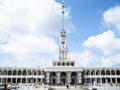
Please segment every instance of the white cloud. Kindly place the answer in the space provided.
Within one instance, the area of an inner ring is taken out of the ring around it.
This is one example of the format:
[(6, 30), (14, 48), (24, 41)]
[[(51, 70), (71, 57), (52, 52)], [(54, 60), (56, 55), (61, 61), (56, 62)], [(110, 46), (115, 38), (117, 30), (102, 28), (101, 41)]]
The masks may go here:
[(120, 64), (120, 38), (117, 36), (120, 34), (116, 33), (115, 34), (115, 30), (116, 30), (120, 31), (120, 6), (116, 6), (116, 7), (111, 8), (104, 12), (103, 15), (103, 20), (105, 25), (111, 29), (112, 30), (108, 30), (104, 32), (103, 33), (88, 37), (88, 39), (84, 41), (82, 45), (86, 48), (82, 53), (74, 53), (70, 56), (75, 59), (78, 66), (101, 66), (108, 67), (113, 66), (119, 64)]
[(105, 24), (111, 27), (112, 26), (116, 28), (116, 29), (120, 31), (120, 6), (115, 6), (117, 7), (113, 7), (109, 9), (103, 13), (103, 19)]
[(99, 35), (89, 37), (83, 44), (83, 45), (89, 49), (89, 50), (95, 54), (92, 54), (98, 57), (98, 58), (100, 57), (99, 61), (100, 59), (101, 61), (100, 60), (101, 64), (101, 65), (106, 66), (112, 66), (112, 65), (120, 63), (119, 61), (120, 59), (120, 54), (119, 56), (120, 50), (120, 46), (119, 48), (120, 44), (120, 38), (118, 38), (116, 37), (114, 32), (110, 30), (107, 31), (102, 33), (103, 34), (97, 34)]
[(91, 48), (95, 47), (93, 48), (97, 48), (101, 50), (102, 50), (102, 51), (106, 57), (106, 55), (111, 55), (115, 53), (117, 53), (117, 51), (120, 51), (120, 46), (119, 48), (120, 44), (120, 38), (115, 37), (115, 35), (113, 31), (109, 30), (101, 34), (97, 34), (99, 35), (89, 37), (84, 43), (84, 45), (90, 48), (93, 47)]
[[(57, 2), (54, 0), (1, 0), (0, 5), (0, 47), (1, 53), (8, 54), (10, 54), (14, 56), (15, 57), (11, 59), (19, 60), (23, 60), (22, 61), (31, 59), (31, 58), (34, 60), (35, 58), (33, 58), (32, 57), (32, 56), (36, 56), (37, 57), (38, 53), (47, 54), (45, 53), (53, 54), (55, 53), (58, 47), (58, 46), (55, 41), (55, 39), (51, 36), (56, 36), (60, 30), (62, 25), (61, 12), (61, 4)], [(74, 27), (70, 20), (69, 11), (66, 7), (65, 21), (66, 19), (66, 28)], [(35, 59), (38, 59), (43, 61), (47, 59), (39, 59), (44, 57), (42, 56), (38, 58)], [(10, 57), (5, 57), (8, 58)]]
[(79, 53), (70, 53), (71, 58), (75, 60), (75, 65), (81, 67), (83, 67), (94, 66), (92, 65), (97, 66), (99, 65), (100, 66), (98, 62), (99, 62), (99, 60), (96, 56), (92, 55), (89, 51), (88, 53), (88, 50), (83, 51), (85, 52)]

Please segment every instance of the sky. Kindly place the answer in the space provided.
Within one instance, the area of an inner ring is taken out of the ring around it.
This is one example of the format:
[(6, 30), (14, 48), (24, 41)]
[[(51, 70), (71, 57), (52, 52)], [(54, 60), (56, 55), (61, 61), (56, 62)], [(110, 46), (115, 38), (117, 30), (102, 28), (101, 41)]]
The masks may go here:
[[(59, 36), (60, 31), (62, 28), (62, 16), (61, 12), (62, 8), (61, 4), (61, 0), (0, 0), (0, 67), (47, 67), (52, 66), (52, 61), (58, 59), (59, 45), (59, 41), (60, 43)], [(69, 0), (65, 0), (65, 28), (67, 32), (67, 38), (68, 56), (70, 59), (75, 61), (75, 66), (82, 67), (116, 67), (120, 66), (120, 0)]]

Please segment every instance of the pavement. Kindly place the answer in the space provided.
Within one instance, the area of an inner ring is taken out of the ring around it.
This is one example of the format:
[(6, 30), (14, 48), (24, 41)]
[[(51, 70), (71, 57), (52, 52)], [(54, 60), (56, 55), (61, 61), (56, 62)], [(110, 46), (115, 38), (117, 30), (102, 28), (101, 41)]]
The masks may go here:
[(86, 88), (87, 87), (75, 86), (71, 86), (68, 88), (65, 86), (50, 86), (50, 88), (52, 88), (54, 90), (90, 90)]

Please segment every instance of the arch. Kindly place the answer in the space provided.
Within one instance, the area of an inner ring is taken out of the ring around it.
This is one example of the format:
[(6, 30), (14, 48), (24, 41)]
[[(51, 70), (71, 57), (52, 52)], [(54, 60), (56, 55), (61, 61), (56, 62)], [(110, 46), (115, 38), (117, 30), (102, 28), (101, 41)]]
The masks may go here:
[(111, 75), (115, 75), (115, 70), (111, 70)]
[(69, 62), (67, 62), (66, 65), (69, 66)]
[(95, 70), (92, 70), (91, 73), (91, 75), (95, 75)]
[(37, 70), (37, 75), (41, 75), (41, 71), (39, 70)]
[(63, 61), (62, 66), (65, 66), (65, 62), (64, 63)]
[(100, 75), (100, 70), (97, 70), (96, 73), (96, 75)]
[(55, 85), (56, 83), (56, 73), (55, 72), (51, 72), (50, 75), (50, 84)]
[(21, 78), (17, 78), (17, 83), (21, 83)]
[(41, 75), (45, 74), (44, 73), (44, 70), (41, 70)]
[(62, 63), (58, 62), (58, 66), (62, 65), (60, 64)]
[(22, 83), (26, 83), (26, 78), (22, 78)]
[(73, 85), (77, 84), (77, 73), (76, 72), (72, 72), (71, 75), (71, 84)]
[(27, 71), (28, 75), (31, 75), (31, 70), (29, 70)]
[(20, 69), (19, 71), (18, 69), (18, 75), (21, 75), (22, 74)]
[(3, 75), (7, 75), (7, 70), (4, 70), (3, 73)]
[(15, 70), (13, 70), (13, 75), (16, 75), (17, 73), (17, 71)]
[(87, 70), (86, 73), (86, 75), (90, 75), (90, 70)]
[(105, 75), (105, 70), (101, 70), (101, 75)]
[(32, 73), (32, 75), (36, 75), (36, 70), (33, 70)]
[(116, 70), (116, 75), (120, 75), (120, 71), (118, 70)]
[(61, 78), (61, 84), (64, 85), (66, 84), (66, 72), (62, 72), (60, 76)]
[(26, 70), (23, 70), (23, 71), (22, 75), (26, 75), (27, 74)]
[(74, 62), (71, 62), (71, 66), (74, 66)]
[(16, 78), (12, 78), (12, 83), (16, 83), (17, 79), (16, 81)]
[(2, 70), (0, 70), (0, 75), (2, 75)]
[(8, 75), (12, 75), (12, 71), (10, 70), (8, 70)]
[(106, 75), (110, 75), (110, 70), (106, 70)]

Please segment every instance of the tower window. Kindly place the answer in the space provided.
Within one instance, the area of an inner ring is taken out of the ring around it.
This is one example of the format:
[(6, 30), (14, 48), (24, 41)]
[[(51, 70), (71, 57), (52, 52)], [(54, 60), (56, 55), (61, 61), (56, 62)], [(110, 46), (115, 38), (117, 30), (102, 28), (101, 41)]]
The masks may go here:
[(61, 35), (61, 37), (65, 37), (65, 35)]
[(67, 63), (67, 66), (69, 66), (69, 63)]
[(58, 66), (60, 66), (60, 62), (58, 62)]
[(63, 42), (62, 40), (62, 44), (65, 44), (64, 40)]
[(71, 66), (74, 66), (74, 63), (71, 63)]
[(65, 66), (65, 63), (63, 61), (62, 65)]

